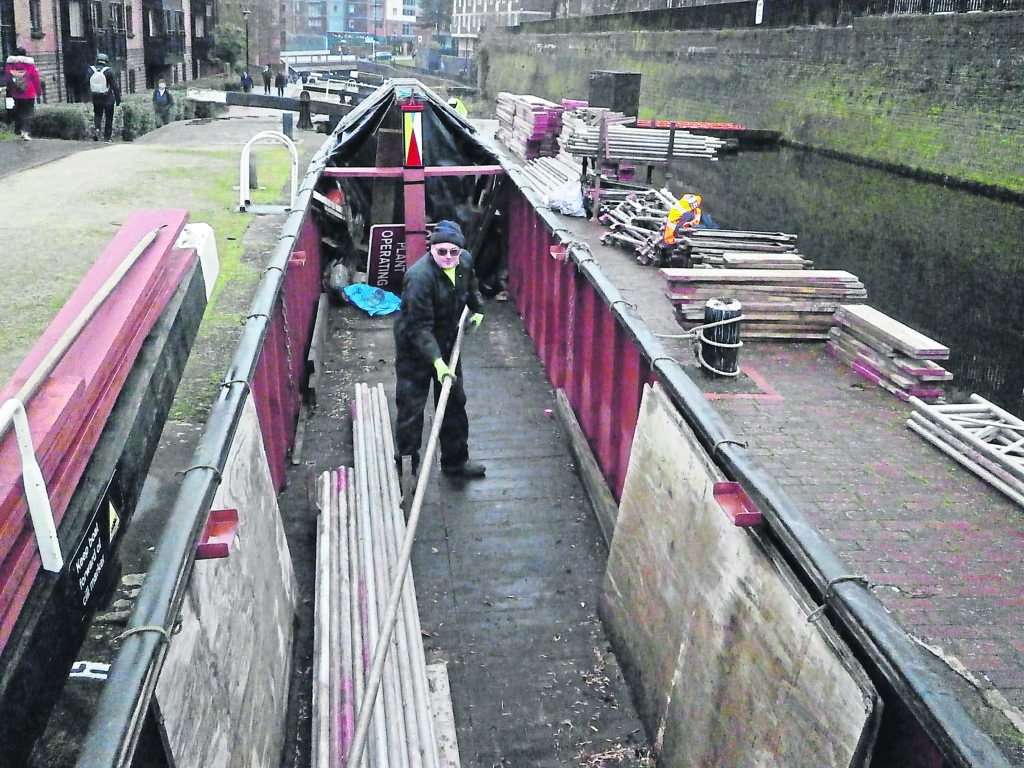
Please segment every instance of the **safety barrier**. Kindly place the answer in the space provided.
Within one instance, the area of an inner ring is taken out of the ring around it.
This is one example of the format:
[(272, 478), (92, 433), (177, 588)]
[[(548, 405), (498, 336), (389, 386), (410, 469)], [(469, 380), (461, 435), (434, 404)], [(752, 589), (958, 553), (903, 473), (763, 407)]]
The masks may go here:
[(249, 198), (250, 186), (250, 159), (252, 146), (259, 143), (281, 143), (288, 149), (290, 157), (290, 190), (289, 203), (286, 210), (295, 209), (298, 167), (298, 151), (293, 142), (283, 133), (275, 131), (262, 131), (253, 136), (245, 145), (240, 155), (239, 176), (239, 201), (238, 210), (244, 212), (253, 208), (252, 204)]

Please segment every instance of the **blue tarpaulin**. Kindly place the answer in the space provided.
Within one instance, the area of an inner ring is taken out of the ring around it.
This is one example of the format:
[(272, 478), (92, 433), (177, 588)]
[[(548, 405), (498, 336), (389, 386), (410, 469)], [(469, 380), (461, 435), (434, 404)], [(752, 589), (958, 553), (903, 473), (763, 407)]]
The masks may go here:
[(375, 288), (362, 283), (348, 285), (344, 289), (345, 295), (353, 304), (367, 312), (372, 316), (389, 314), (398, 310), (400, 306), (400, 298), (394, 294), (379, 288)]

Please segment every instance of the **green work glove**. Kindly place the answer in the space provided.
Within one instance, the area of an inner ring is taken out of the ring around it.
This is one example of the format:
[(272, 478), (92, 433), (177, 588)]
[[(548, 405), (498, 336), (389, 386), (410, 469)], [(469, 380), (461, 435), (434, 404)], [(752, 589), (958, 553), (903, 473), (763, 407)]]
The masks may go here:
[(434, 367), (438, 381), (442, 383), (444, 382), (445, 377), (452, 377), (454, 380), (454, 374), (441, 357), (434, 361)]
[(484, 318), (484, 315), (480, 313), (475, 313), (470, 316), (469, 321), (472, 329), (478, 329)]

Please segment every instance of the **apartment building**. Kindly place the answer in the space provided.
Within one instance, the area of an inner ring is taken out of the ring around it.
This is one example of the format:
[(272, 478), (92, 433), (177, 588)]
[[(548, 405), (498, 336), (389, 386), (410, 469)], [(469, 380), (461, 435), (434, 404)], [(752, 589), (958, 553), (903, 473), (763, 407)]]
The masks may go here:
[(527, 21), (551, 18), (559, 5), (559, 0), (453, 0), (451, 31), (455, 44), (457, 56), (467, 59), (473, 58), (476, 51), (476, 42), (481, 31), (488, 27), (505, 27), (514, 26)]
[[(152, 88), (160, 76), (174, 84), (197, 78), (201, 67), (195, 51), (208, 47), (214, 19), (213, 0), (96, 0), (57, 0), (51, 3), (40, 0), (6, 0), (0, 4), (0, 52), (5, 58), (20, 46), (36, 60), (43, 86), (42, 102), (47, 103), (87, 101), (90, 97), (87, 81), (88, 68), (100, 52), (107, 54), (124, 93)], [(201, 44), (193, 49), (193, 40)]]

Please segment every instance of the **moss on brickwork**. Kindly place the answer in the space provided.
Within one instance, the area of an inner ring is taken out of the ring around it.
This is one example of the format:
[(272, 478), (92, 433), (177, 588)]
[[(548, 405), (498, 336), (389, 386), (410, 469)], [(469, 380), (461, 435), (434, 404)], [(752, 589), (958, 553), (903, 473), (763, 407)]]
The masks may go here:
[(557, 101), (563, 98), (587, 99), (590, 71), (617, 70), (642, 73), (641, 118), (729, 121), (782, 132), (785, 138), (807, 145), (946, 176), (1024, 191), (1024, 145), (1018, 140), (1024, 129), (1024, 13), (1004, 13), (857, 19), (852, 26), (840, 28), (755, 29), (678, 32), (632, 32), (562, 35), (511, 34), (500, 30), (487, 33), (481, 42), (489, 63), (482, 87), (488, 97), (502, 91), (532, 94)]

